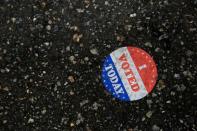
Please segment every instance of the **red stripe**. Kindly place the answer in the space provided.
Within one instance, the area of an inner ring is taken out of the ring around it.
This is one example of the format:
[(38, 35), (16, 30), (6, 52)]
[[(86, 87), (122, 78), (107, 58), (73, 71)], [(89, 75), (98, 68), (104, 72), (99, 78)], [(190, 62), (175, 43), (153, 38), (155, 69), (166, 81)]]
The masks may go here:
[[(147, 91), (147, 92), (151, 92), (151, 91), (156, 83), (157, 75), (157, 69), (155, 63), (150, 55), (143, 50), (135, 47), (127, 47), (128, 50), (133, 60), (135, 65), (136, 65), (137, 70), (144, 84)], [(147, 67), (141, 70), (138, 68), (143, 65), (147, 65), (145, 66)], [(152, 62), (149, 62), (150, 61)]]

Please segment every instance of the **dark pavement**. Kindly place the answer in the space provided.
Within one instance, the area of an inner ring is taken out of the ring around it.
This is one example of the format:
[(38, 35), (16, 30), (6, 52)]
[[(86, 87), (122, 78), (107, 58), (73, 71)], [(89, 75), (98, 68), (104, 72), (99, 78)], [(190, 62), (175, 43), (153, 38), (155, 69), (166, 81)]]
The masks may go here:
[[(44, 131), (51, 130), (66, 131), (70, 130), (77, 131), (113, 131), (117, 130), (124, 131), (197, 131), (197, 81), (196, 83), (197, 69), (197, 0), (115, 0), (5, 0), (1, 0), (0, 3), (0, 131)], [(142, 48), (152, 56), (157, 64), (158, 72), (158, 78), (156, 86), (148, 96), (138, 101), (130, 102), (122, 102), (112, 97), (105, 89), (101, 79), (101, 69), (104, 58), (117, 48), (130, 45)]]

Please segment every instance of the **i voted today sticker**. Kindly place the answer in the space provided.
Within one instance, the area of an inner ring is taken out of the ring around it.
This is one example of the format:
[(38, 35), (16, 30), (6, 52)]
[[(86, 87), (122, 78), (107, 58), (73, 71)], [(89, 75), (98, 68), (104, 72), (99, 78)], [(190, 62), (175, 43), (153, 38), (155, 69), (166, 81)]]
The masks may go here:
[(157, 68), (155, 63), (153, 59), (148, 53), (143, 50), (139, 48), (133, 47), (123, 47), (116, 50), (106, 57), (106, 58), (103, 64), (102, 73), (102, 80), (107, 90), (115, 97), (121, 100), (126, 101), (133, 101), (138, 100), (144, 97), (149, 93), (150, 93), (154, 86), (155, 86), (157, 78)]

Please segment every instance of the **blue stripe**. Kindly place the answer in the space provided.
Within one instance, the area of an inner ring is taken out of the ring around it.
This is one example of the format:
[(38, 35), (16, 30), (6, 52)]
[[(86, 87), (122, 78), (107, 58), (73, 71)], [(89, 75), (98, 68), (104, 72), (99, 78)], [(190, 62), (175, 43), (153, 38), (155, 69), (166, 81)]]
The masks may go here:
[[(102, 72), (102, 80), (107, 90), (112, 94), (113, 94), (113, 96), (124, 101), (130, 101), (129, 97), (122, 82), (117, 70), (115, 66), (113, 61), (112, 60), (110, 55), (108, 56), (107, 56), (103, 65)], [(123, 91), (123, 93), (119, 93), (119, 94), (116, 93), (114, 88), (110, 80), (110, 76), (109, 78), (108, 73), (109, 70), (106, 70), (106, 67), (109, 67), (111, 63), (112, 66), (114, 71), (116, 76), (117, 76), (118, 80), (119, 81), (115, 84), (120, 84)]]

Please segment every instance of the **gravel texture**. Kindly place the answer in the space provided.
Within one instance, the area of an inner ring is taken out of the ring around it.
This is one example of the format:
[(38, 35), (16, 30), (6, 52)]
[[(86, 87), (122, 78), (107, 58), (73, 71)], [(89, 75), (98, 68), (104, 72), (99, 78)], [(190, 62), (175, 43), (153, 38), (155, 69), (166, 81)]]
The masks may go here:
[[(196, 83), (197, 69), (197, 0), (91, 0), (0, 0), (0, 131), (39, 131), (52, 130), (65, 131), (69, 130), (78, 131), (113, 131), (117, 130), (124, 131), (141, 131), (149, 130), (158, 131), (197, 131), (197, 81)], [(117, 48), (128, 45), (142, 48), (152, 55), (157, 64), (159, 77), (156, 85), (150, 95), (138, 101), (132, 102), (122, 102), (113, 98), (105, 89), (101, 81), (101, 68), (104, 57)]]

